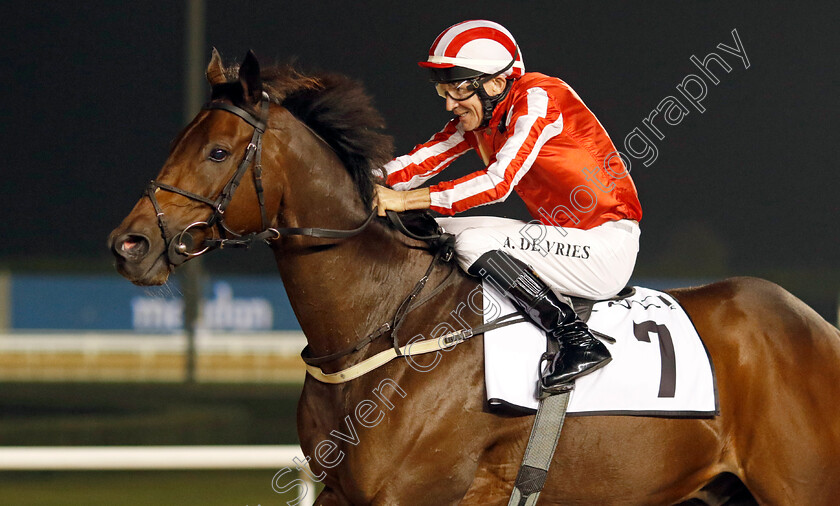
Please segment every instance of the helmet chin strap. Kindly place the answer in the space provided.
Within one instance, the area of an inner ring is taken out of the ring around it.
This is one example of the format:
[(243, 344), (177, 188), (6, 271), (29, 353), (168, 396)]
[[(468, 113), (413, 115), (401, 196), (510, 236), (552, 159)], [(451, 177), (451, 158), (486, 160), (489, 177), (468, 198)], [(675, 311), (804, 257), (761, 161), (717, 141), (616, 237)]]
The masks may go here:
[(488, 126), (494, 111), (497, 104), (506, 97), (511, 87), (511, 82), (506, 80), (505, 88), (502, 92), (494, 96), (489, 96), (484, 88), (483, 84), (475, 91), (481, 101), (483, 112), (483, 118), (478, 128), (480, 129), (485, 128)]
[(483, 85), (487, 82), (499, 76), (514, 66), (519, 50), (517, 46), (512, 59), (509, 64), (495, 73), (482, 78), (477, 83), (476, 93), (481, 101), (483, 112), (483, 117), (482, 121), (478, 127), (479, 129), (487, 127), (492, 117), (493, 112), (496, 106), (501, 100), (505, 98), (509, 91), (511, 86), (510, 80), (506, 80), (505, 87), (502, 92), (494, 96), (489, 96)]

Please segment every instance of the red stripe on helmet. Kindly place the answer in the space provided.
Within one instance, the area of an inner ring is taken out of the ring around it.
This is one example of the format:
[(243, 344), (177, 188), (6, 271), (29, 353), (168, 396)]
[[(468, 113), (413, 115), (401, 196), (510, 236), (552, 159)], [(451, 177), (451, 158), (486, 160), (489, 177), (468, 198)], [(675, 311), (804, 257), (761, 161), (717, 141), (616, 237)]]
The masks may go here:
[(430, 56), (433, 56), (441, 39), (454, 28), (465, 23), (472, 22), (468, 20), (456, 24), (446, 29), (440, 33), (434, 41), (430, 48), (429, 53)]
[(512, 56), (516, 50), (515, 44), (506, 34), (495, 28), (489, 27), (476, 27), (465, 31), (457, 35), (453, 39), (445, 49), (444, 55), (450, 57), (456, 57), (461, 48), (468, 43), (474, 40), (481, 39), (488, 39), (496, 41), (503, 45), (509, 52)]

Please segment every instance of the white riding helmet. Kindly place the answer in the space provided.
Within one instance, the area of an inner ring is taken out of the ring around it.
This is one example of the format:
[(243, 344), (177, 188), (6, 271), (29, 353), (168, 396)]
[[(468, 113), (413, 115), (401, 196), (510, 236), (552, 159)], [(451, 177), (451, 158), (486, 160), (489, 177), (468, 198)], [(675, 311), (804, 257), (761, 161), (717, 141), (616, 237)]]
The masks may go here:
[(417, 63), (422, 67), (428, 68), (431, 72), (433, 81), (439, 83), (462, 81), (483, 76), (500, 76), (510, 79), (516, 79), (524, 73), (524, 61), (514, 38), (510, 32), (500, 24), (486, 20), (468, 20), (449, 27), (438, 36), (430, 48), (427, 61)]

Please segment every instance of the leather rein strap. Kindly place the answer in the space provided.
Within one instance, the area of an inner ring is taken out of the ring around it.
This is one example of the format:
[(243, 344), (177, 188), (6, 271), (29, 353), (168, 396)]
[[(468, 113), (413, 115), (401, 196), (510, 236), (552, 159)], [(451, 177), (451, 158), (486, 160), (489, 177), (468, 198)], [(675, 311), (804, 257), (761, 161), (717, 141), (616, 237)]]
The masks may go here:
[[(226, 102), (214, 101), (204, 105), (202, 110), (221, 110), (236, 115), (254, 128), (254, 133), (236, 170), (215, 200), (153, 179), (144, 190), (155, 210), (162, 235), (167, 246), (166, 253), (170, 264), (176, 266), (193, 257), (199, 256), (211, 250), (227, 247), (250, 247), (254, 242), (275, 240), (283, 236), (297, 235), (333, 239), (345, 239), (360, 234), (368, 227), (378, 212), (374, 207), (363, 223), (354, 229), (344, 230), (309, 227), (297, 227), (281, 228), (269, 227), (265, 207), (261, 160), (262, 136), (268, 128), (270, 98), (263, 92), (259, 117), (244, 109)], [(443, 290), (451, 282), (455, 271), (454, 267), (441, 284), (419, 301), (415, 301), (424, 288), (434, 267), (439, 261), (448, 262), (452, 255), (451, 235), (443, 234), (418, 235), (407, 229), (396, 213), (389, 211), (385, 214), (396, 229), (411, 238), (432, 243), (437, 250), (426, 272), (401, 304), (392, 320), (383, 324), (375, 331), (346, 349), (321, 357), (310, 357), (308, 345), (301, 354), (310, 374), (321, 381), (332, 383), (340, 383), (359, 376), (397, 357), (429, 352), (451, 347), (489, 329), (517, 323), (525, 319), (505, 321), (516, 314), (508, 315), (494, 322), (471, 329), (465, 329), (434, 340), (400, 347), (398, 341), (398, 331), (407, 314), (419, 307)], [(246, 171), (253, 164), (254, 184), (261, 214), (262, 232), (241, 235), (234, 232), (225, 225), (225, 212)], [(211, 206), (213, 213), (206, 221), (193, 223), (174, 235), (170, 232), (161, 206), (155, 194), (162, 190)], [(359, 363), (347, 370), (332, 374), (323, 373), (317, 365), (333, 361), (359, 351), (373, 341), (390, 332), (393, 343), (392, 348)], [(191, 251), (194, 245), (190, 229), (209, 227), (218, 226), (220, 238), (205, 238), (198, 251)]]
[[(301, 358), (305, 363), (308, 374), (322, 383), (339, 384), (353, 380), (399, 357), (405, 357), (429, 353), (451, 348), (484, 332), (527, 321), (520, 313), (511, 313), (500, 317), (490, 322), (473, 327), (464, 329), (435, 338), (399, 346), (398, 331), (407, 315), (427, 302), (444, 290), (453, 281), (456, 268), (453, 266), (446, 278), (431, 292), (419, 300), (415, 300), (423, 289), (436, 263), (443, 258), (448, 260), (451, 256), (451, 251), (445, 247), (438, 249), (424, 276), (416, 283), (413, 289), (400, 305), (392, 321), (384, 323), (375, 331), (351, 346), (335, 353), (318, 357), (310, 357), (311, 350), (308, 344), (301, 353)], [(391, 330), (392, 347), (335, 373), (325, 373), (318, 365), (334, 361), (359, 351)], [(400, 220), (396, 214), (390, 219)]]
[[(512, 313), (498, 318), (494, 321), (471, 328), (467, 328), (436, 338), (400, 346), (398, 333), (407, 315), (427, 302), (437, 295), (452, 282), (456, 270), (454, 265), (444, 280), (432, 291), (420, 299), (416, 300), (424, 288), (435, 265), (440, 261), (449, 262), (453, 252), (450, 234), (417, 235), (407, 229), (396, 212), (386, 211), (386, 215), (396, 229), (411, 238), (429, 242), (437, 247), (436, 253), (425, 273), (400, 305), (391, 321), (384, 323), (375, 331), (348, 347), (331, 354), (313, 358), (308, 344), (301, 353), (301, 357), (305, 363), (309, 374), (318, 381), (331, 384), (343, 383), (359, 377), (399, 357), (418, 355), (450, 348), (486, 331), (528, 321), (518, 313)], [(335, 373), (325, 373), (319, 366), (339, 359), (360, 351), (378, 338), (391, 332), (392, 347)]]

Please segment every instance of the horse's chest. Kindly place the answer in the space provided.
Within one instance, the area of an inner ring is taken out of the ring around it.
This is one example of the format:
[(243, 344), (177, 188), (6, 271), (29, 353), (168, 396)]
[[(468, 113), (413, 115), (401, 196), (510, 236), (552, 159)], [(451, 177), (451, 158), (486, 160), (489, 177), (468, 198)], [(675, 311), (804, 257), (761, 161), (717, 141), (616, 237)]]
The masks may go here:
[(404, 429), (400, 405), (406, 402), (407, 392), (394, 381), (386, 378), (369, 389), (350, 392), (334, 387), (325, 389), (319, 384), (313, 389), (305, 389), (302, 395), (299, 410), (299, 430), (302, 448), (313, 467), (337, 478), (345, 474), (364, 477), (375, 476), (381, 473), (382, 456), (405, 444)]

